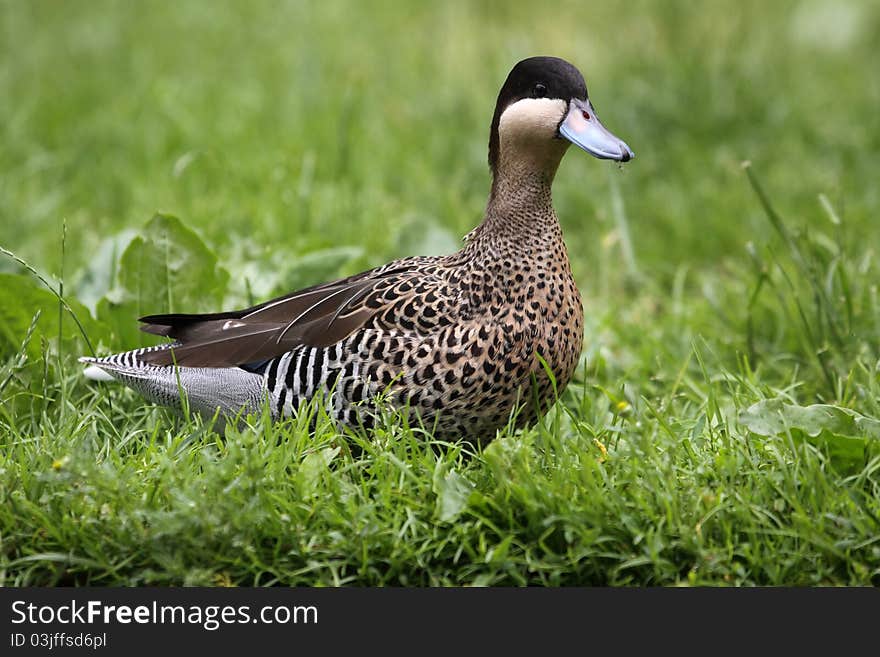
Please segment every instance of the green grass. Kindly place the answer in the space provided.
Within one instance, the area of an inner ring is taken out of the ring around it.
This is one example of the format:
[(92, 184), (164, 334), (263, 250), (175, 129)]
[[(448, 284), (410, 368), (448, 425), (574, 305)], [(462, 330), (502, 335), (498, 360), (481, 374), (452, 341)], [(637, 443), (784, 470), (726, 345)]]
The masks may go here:
[[(880, 585), (880, 302), (878, 290), (880, 131), (880, 7), (868, 2), (741, 3), (424, 3), (401, 12), (397, 3), (155, 3), (3, 2), (0, 15), (0, 244), (20, 259), (0, 255), (0, 585), (230, 584)], [(479, 454), (461, 445), (436, 445), (426, 433), (391, 416), (371, 434), (342, 436), (323, 417), (310, 435), (308, 408), (296, 419), (272, 427), (260, 417), (221, 438), (200, 418), (180, 418), (117, 386), (87, 384), (75, 357), (89, 351), (70, 315), (19, 260), (30, 263), (66, 300), (100, 354), (138, 345), (137, 312), (227, 308), (411, 254), (449, 251), (480, 220), (490, 179), (485, 162), (489, 120), (499, 85), (514, 61), (536, 53), (562, 55), (582, 68), (601, 118), (638, 153), (623, 170), (572, 151), (561, 166), (554, 194), (587, 313), (585, 352), (575, 381), (540, 425), (521, 432), (504, 431)]]

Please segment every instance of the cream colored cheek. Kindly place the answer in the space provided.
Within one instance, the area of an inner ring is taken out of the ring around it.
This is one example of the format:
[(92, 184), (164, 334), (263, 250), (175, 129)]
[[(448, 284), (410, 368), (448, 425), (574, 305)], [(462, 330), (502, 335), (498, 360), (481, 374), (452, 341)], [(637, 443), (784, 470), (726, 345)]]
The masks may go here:
[(557, 127), (566, 112), (566, 103), (560, 99), (524, 99), (513, 104), (502, 113), (499, 124), (499, 134), (502, 141), (518, 141), (537, 138), (549, 139), (555, 136)]

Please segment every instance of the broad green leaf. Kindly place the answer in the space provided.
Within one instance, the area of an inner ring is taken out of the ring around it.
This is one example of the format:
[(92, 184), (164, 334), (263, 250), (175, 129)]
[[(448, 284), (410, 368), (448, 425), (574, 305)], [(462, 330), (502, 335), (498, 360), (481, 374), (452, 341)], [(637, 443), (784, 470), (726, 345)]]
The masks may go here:
[[(18, 352), (34, 316), (37, 312), (41, 313), (27, 349), (28, 357), (39, 357), (41, 336), (52, 341), (59, 337), (59, 313), (61, 313), (60, 334), (64, 348), (76, 349), (77, 353), (86, 353), (85, 343), (75, 322), (66, 310), (61, 309), (57, 297), (30, 276), (17, 274), (0, 274), (0, 355), (4, 358)], [(81, 303), (68, 299), (68, 304), (79, 320), (94, 345), (103, 336), (100, 328), (85, 307)]]
[(327, 472), (330, 464), (340, 451), (340, 447), (330, 448), (328, 447), (307, 455), (303, 460), (299, 469), (299, 476), (300, 490), (303, 497), (308, 497), (320, 492), (320, 487), (322, 474)]
[(122, 253), (137, 235), (137, 230), (127, 229), (102, 240), (93, 253), (86, 268), (80, 273), (74, 286), (77, 299), (94, 311), (98, 303), (109, 291), (113, 287), (117, 274), (117, 267)]
[(280, 291), (283, 293), (326, 282), (340, 277), (344, 266), (353, 260), (363, 256), (363, 249), (359, 247), (346, 246), (317, 250), (306, 253), (292, 260), (288, 266), (281, 270), (287, 272), (283, 275), (282, 284), (286, 288)]
[(836, 466), (844, 471), (855, 472), (864, 465), (866, 454), (876, 449), (880, 444), (871, 441), (880, 440), (880, 421), (860, 414), (850, 409), (829, 405), (798, 406), (777, 398), (755, 403), (740, 415), (740, 422), (754, 433), (767, 436), (778, 435), (790, 432), (795, 440), (806, 440), (826, 451)]
[(98, 318), (108, 325), (122, 348), (130, 348), (156, 341), (145, 337), (138, 329), (137, 318), (147, 314), (175, 312), (213, 312), (222, 310), (222, 303), (229, 277), (227, 270), (219, 265), (217, 257), (194, 232), (173, 216), (156, 214), (128, 245), (121, 257), (114, 286), (97, 305)]
[(234, 275), (227, 293), (225, 304), (230, 307), (244, 307), (265, 301), (275, 296), (336, 279), (353, 271), (348, 264), (364, 255), (362, 247), (337, 247), (306, 252), (298, 255), (287, 249), (280, 249), (258, 244), (247, 238), (239, 238), (235, 252), (226, 256), (227, 267)]
[(467, 505), (470, 494), (474, 487), (472, 483), (463, 476), (452, 469), (444, 476), (434, 476), (434, 491), (437, 495), (435, 514), (442, 522), (452, 522), (458, 518)]
[(815, 437), (826, 431), (835, 435), (850, 438), (864, 438), (880, 440), (880, 420), (864, 416), (850, 409), (831, 405), (815, 404), (806, 407), (787, 403), (783, 399), (775, 398), (756, 403), (740, 414), (740, 422), (754, 433), (765, 436), (778, 435), (790, 429), (799, 430), (810, 436)]

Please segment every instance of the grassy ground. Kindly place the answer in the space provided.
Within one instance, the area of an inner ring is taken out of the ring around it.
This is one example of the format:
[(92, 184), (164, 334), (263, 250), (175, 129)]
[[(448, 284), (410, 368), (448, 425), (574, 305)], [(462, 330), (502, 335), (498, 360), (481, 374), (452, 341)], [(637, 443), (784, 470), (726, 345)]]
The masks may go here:
[(411, 254), (450, 251), (481, 216), (489, 181), (485, 162), (489, 120), (498, 87), (514, 61), (533, 54), (558, 54), (581, 66), (603, 121), (634, 148), (638, 159), (623, 169), (571, 152), (561, 167), (554, 195), (587, 311), (586, 347), (577, 378), (542, 424), (525, 432), (504, 432), (482, 453), (432, 445), (430, 437), (392, 417), (373, 434), (342, 439), (323, 419), (309, 436), (307, 416), (274, 427), (255, 417), (247, 430), (220, 438), (204, 423), (145, 405), (128, 390), (86, 384), (74, 357), (89, 351), (71, 317), (17, 259), (0, 258), (0, 584), (614, 584), (791, 585), (880, 584), (880, 302), (877, 289), (880, 146), (880, 6), (868, 2), (569, 3), (427, 3), (401, 10), (397, 3), (156, 3), (3, 2), (0, 9), (0, 243), (60, 289), (99, 353), (137, 346), (136, 313), (229, 307)]

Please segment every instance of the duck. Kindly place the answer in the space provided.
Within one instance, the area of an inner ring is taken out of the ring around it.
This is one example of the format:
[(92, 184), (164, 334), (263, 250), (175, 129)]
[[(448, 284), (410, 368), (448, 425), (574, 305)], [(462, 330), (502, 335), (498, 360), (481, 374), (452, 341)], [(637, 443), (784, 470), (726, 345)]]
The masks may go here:
[(308, 287), (245, 309), (207, 314), (165, 314), (140, 317), (142, 331), (169, 338), (170, 342), (98, 358), (82, 357), (88, 377), (122, 382), (153, 403), (181, 409), (184, 405), (208, 416), (240, 419), (268, 405), (273, 422), (296, 414), (302, 404), (318, 396), (337, 426), (370, 431), (386, 404), (419, 423), (437, 440), (488, 444), (505, 425), (526, 426), (545, 414), (572, 379), (583, 347), (583, 303), (572, 273), (561, 226), (552, 204), (551, 187), (563, 156), (572, 144), (598, 159), (626, 163), (634, 158), (633, 150), (599, 121), (580, 70), (564, 59), (542, 55), (516, 62), (500, 89), (490, 127), (488, 153), (491, 184), (483, 221), (464, 238), (462, 249), (450, 255), (405, 257), (348, 277)]

